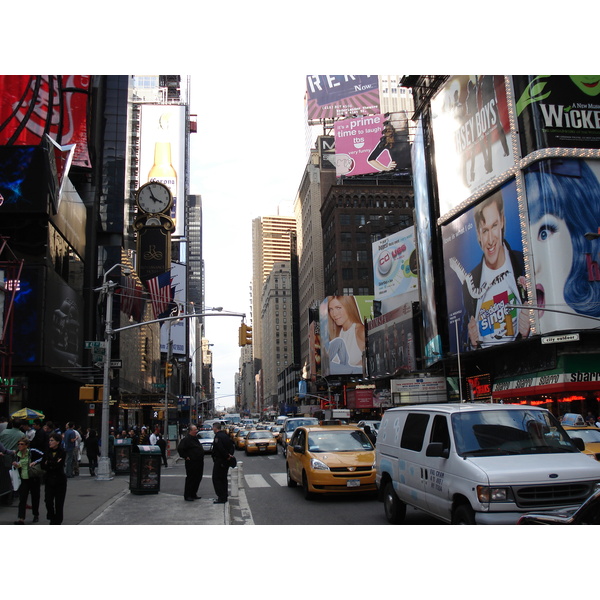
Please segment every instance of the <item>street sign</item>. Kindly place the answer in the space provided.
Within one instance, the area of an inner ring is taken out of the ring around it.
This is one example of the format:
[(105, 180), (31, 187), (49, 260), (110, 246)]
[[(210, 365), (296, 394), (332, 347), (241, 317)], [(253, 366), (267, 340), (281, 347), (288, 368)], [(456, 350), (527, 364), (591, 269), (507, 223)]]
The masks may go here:
[(541, 343), (544, 344), (562, 343), (563, 342), (579, 341), (580, 338), (578, 333), (573, 334), (567, 334), (555, 336), (546, 336), (541, 338)]
[(110, 363), (110, 367), (113, 368), (122, 368), (122, 361), (121, 359), (117, 359), (115, 360), (111, 360)]
[(84, 348), (87, 349), (93, 349), (102, 348), (102, 349), (106, 348), (106, 342), (104, 341), (85, 341), (84, 344)]

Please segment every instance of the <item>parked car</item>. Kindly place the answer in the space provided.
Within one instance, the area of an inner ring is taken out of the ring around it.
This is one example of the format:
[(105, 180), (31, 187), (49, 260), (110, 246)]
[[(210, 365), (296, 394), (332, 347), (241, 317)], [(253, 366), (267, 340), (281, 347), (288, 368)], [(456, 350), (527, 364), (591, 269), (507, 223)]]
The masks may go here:
[(212, 430), (199, 430), (197, 436), (203, 448), (205, 453), (211, 453), (213, 446), (213, 442), (215, 435)]
[(556, 511), (537, 513), (526, 513), (519, 518), (518, 525), (544, 525), (548, 524), (557, 525), (600, 525), (600, 488), (590, 496), (580, 507)]
[(258, 430), (254, 431), (250, 431), (247, 435), (245, 449), (246, 455), (255, 454), (267, 454), (265, 453), (277, 454), (277, 442), (272, 432), (265, 430)]
[(294, 487), (298, 484), (302, 485), (305, 499), (311, 499), (314, 494), (360, 492), (376, 492), (375, 474), (375, 449), (361, 427), (341, 425), (343, 426), (300, 426), (295, 429), (286, 451), (286, 475), (288, 487)]
[(426, 512), (443, 521), (455, 524), (515, 524), (524, 513), (577, 508), (600, 484), (600, 463), (590, 460), (579, 451), (584, 448), (581, 440), (571, 440), (559, 423), (547, 409), (532, 406), (461, 403), (412, 406), (389, 409), (384, 413), (377, 439), (377, 484), (387, 520), (392, 523), (403, 522), (408, 505)]
[(285, 450), (291, 438), (293, 433), (297, 427), (302, 426), (319, 425), (318, 419), (310, 417), (292, 417), (286, 419), (282, 425), (281, 442), (283, 449)]

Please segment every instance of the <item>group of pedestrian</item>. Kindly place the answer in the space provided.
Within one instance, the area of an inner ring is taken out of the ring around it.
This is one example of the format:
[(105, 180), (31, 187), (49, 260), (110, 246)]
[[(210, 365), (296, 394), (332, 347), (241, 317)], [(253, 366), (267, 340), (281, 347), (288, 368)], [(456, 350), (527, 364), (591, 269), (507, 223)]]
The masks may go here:
[[(179, 443), (177, 449), (179, 456), (185, 461), (186, 477), (184, 487), (184, 501), (193, 501), (201, 498), (198, 494), (199, 487), (204, 473), (204, 450), (198, 438), (198, 427), (194, 424), (190, 424), (186, 435)], [(217, 497), (213, 500), (213, 504), (224, 504), (228, 498), (228, 483), (227, 479), (229, 467), (233, 466), (235, 448), (232, 440), (222, 429), (221, 422), (215, 422), (212, 427), (215, 434), (213, 441), (212, 454), (213, 463), (212, 480), (215, 493)]]
[(158, 446), (160, 450), (163, 465), (166, 469), (168, 466), (167, 453), (167, 443), (162, 434), (159, 425), (155, 426), (153, 431), (150, 435), (148, 432), (149, 428), (144, 425), (139, 429), (132, 427), (128, 430), (123, 429), (116, 437), (116, 439), (131, 439), (131, 443), (134, 445), (149, 445)]
[(60, 525), (63, 521), (63, 511), (67, 488), (67, 475), (65, 470), (67, 462), (67, 454), (63, 444), (63, 435), (55, 429), (52, 422), (42, 423), (40, 419), (35, 419), (31, 424), (12, 421), (0, 432), (0, 455), (9, 454), (12, 458), (12, 465), (18, 473), (18, 496), (19, 500), (16, 525), (25, 525), (26, 511), (30, 507), (33, 517), (31, 522), (38, 523), (40, 518), (39, 510), (42, 484), (44, 488), (44, 500), (47, 520), (53, 525)]

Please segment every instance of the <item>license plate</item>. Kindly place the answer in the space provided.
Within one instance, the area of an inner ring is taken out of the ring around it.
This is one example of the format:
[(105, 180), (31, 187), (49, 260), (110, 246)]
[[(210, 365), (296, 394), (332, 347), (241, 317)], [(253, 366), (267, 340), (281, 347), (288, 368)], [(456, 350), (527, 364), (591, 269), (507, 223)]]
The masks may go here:
[(259, 447), (259, 451), (261, 451), (261, 452), (266, 450), (266, 447)]
[(359, 479), (353, 479), (347, 481), (347, 487), (359, 487), (361, 482), (360, 481)]

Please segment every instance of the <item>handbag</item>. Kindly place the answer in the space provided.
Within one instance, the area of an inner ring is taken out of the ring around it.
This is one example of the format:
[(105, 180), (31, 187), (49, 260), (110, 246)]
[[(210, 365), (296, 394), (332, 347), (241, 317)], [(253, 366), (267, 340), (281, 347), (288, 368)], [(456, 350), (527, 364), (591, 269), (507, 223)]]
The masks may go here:
[(40, 464), (36, 463), (37, 464), (29, 464), (29, 470), (28, 468), (29, 477), (32, 478), (41, 478), (43, 475), (43, 471)]
[(17, 467), (13, 466), (12, 465), (10, 472), (10, 476), (14, 492), (18, 490), (20, 486), (21, 480)]

